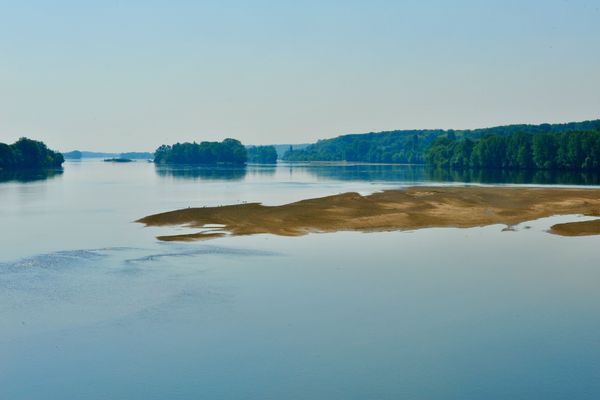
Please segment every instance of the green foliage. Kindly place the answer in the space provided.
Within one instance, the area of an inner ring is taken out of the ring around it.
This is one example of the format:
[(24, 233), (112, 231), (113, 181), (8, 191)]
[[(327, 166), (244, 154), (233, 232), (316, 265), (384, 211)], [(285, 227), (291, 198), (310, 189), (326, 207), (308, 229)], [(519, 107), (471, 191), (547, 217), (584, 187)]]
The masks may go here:
[(507, 136), (491, 135), (483, 137), (475, 141), (468, 139), (457, 139), (437, 138), (426, 153), (426, 160), (429, 165), (438, 168), (482, 168), (505, 169), (519, 169), (599, 170), (600, 166), (600, 131), (585, 131), (581, 132), (543, 133), (535, 134), (519, 132)]
[(14, 151), (12, 146), (2, 143), (0, 143), (0, 168), (8, 168), (16, 166), (16, 159)]
[(393, 131), (389, 132), (347, 135), (332, 139), (322, 140), (301, 150), (292, 149), (285, 154), (283, 159), (289, 161), (346, 161), (388, 163), (424, 163), (423, 155), (425, 150), (435, 137), (444, 134), (444, 131)]
[(277, 162), (277, 152), (275, 146), (253, 146), (247, 148), (247, 154), (248, 162), (255, 163), (269, 164), (273, 164)]
[[(531, 143), (522, 143), (531, 136), (549, 135), (553, 137), (563, 132), (590, 131), (600, 130), (600, 120), (561, 124), (521, 125), (513, 125), (471, 130), (404, 130), (374, 133), (346, 135), (320, 141), (301, 150), (292, 149), (283, 155), (283, 159), (289, 161), (350, 161), (384, 163), (403, 163), (420, 164), (426, 162), (426, 153), (436, 140), (446, 138), (451, 141), (465, 139), (470, 139), (474, 142), (487, 137), (512, 137), (510, 142), (488, 138), (489, 148), (476, 149), (486, 154), (477, 153), (476, 157), (494, 158), (493, 164), (502, 165), (509, 161), (508, 168), (527, 168), (533, 165), (534, 160), (530, 158), (532, 149), (527, 148)], [(473, 143), (465, 142), (463, 145), (468, 147), (452, 151), (452, 158), (446, 158), (441, 154), (436, 154), (436, 164), (450, 166), (464, 167), (471, 163), (469, 146)], [(465, 159), (464, 153), (469, 153), (469, 159)], [(510, 153), (507, 160), (503, 153)], [(549, 157), (541, 155), (546, 161)]]
[(244, 146), (238, 140), (232, 139), (226, 139), (221, 142), (181, 143), (177, 143), (171, 146), (165, 145), (160, 146), (154, 154), (154, 162), (158, 164), (214, 164), (218, 163), (235, 164), (245, 164), (247, 157), (247, 152)]
[(133, 162), (133, 160), (128, 158), (124, 158), (120, 157), (122, 158), (111, 158), (102, 160), (105, 162), (122, 163), (128, 163)]
[(42, 142), (25, 138), (21, 138), (11, 146), (0, 142), (0, 169), (38, 168), (56, 168), (61, 166), (64, 161), (62, 154), (51, 150)]
[(440, 137), (434, 141), (425, 154), (427, 163), (442, 168), (452, 167), (453, 168), (465, 168), (470, 166), (474, 143), (471, 139), (464, 139), (458, 140), (445, 137)]
[(556, 165), (556, 157), (557, 145), (555, 136), (548, 134), (541, 134), (532, 138), (532, 153), (533, 163), (536, 168), (545, 169), (553, 169)]

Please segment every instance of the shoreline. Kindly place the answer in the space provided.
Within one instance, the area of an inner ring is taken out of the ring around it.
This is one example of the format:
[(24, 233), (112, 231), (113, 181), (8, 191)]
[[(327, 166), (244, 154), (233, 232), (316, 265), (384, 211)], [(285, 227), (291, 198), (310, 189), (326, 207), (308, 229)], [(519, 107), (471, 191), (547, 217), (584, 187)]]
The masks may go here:
[[(322, 233), (342, 231), (370, 232), (408, 230), (442, 227), (468, 228), (499, 224), (511, 226), (524, 222), (557, 215), (579, 214), (600, 217), (600, 189), (594, 189), (487, 186), (460, 187), (454, 186), (417, 186), (398, 190), (388, 190), (364, 196), (354, 192), (304, 200), (277, 206), (266, 206), (259, 203), (247, 203), (213, 207), (183, 209), (147, 216), (136, 221), (147, 226), (182, 226), (199, 229), (196, 233), (158, 236), (160, 241), (185, 241), (204, 240), (231, 235), (271, 234), (285, 236), (299, 236), (311, 233)], [(550, 233), (565, 236), (579, 236), (600, 234), (600, 220), (559, 223), (551, 227)], [(207, 227), (218, 224), (219, 228)]]

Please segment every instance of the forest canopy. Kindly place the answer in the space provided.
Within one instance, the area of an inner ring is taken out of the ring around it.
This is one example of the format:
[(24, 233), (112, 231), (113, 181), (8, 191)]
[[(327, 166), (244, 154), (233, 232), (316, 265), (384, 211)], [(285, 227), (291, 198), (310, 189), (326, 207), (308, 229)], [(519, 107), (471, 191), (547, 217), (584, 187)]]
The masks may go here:
[(0, 143), (0, 169), (4, 169), (8, 170), (13, 169), (36, 168), (56, 168), (60, 167), (64, 161), (62, 154), (51, 150), (42, 142), (29, 139), (23, 137), (13, 144), (9, 145), (4, 143)]
[[(331, 139), (321, 140), (301, 150), (290, 149), (282, 158), (287, 161), (343, 161), (387, 163), (431, 164), (441, 166), (446, 164), (457, 167), (484, 167), (488, 165), (498, 165), (497, 161), (492, 162), (475, 160), (466, 162), (460, 154), (472, 150), (468, 147), (483, 139), (490, 146), (497, 145), (509, 151), (515, 151), (514, 146), (523, 146), (520, 157), (528, 157), (532, 140), (536, 137), (537, 149), (541, 151), (543, 145), (537, 141), (547, 142), (558, 139), (562, 134), (582, 132), (600, 132), (600, 120), (559, 124), (521, 125), (512, 125), (470, 130), (403, 130), (373, 133), (344, 135)], [(505, 160), (511, 168), (530, 168), (523, 165), (537, 168), (545, 163), (550, 169), (555, 165), (565, 165), (566, 161), (554, 163), (549, 160), (550, 155), (537, 154), (536, 163), (523, 159), (518, 162)], [(446, 140), (461, 148), (455, 150), (459, 153), (446, 154), (449, 158), (444, 158), (444, 153), (430, 154), (430, 149), (434, 146), (440, 147)], [(511, 142), (511, 148), (503, 147), (500, 143)], [(582, 163), (569, 161), (569, 165), (583, 164), (585, 158)], [(486, 139), (491, 136), (497, 139)], [(552, 151), (549, 144), (548, 151)], [(505, 139), (512, 136), (511, 140)]]
[(387, 163), (414, 163), (419, 164), (424, 162), (424, 151), (434, 139), (445, 132), (441, 130), (431, 131), (427, 130), (421, 131), (397, 131), (374, 133), (346, 135), (331, 139), (321, 140), (300, 150), (292, 149), (284, 154), (283, 159), (287, 161), (345, 161)]
[(154, 152), (154, 163), (160, 164), (245, 164), (247, 160), (247, 152), (245, 147), (238, 140), (229, 138), (219, 142), (210, 142), (204, 141), (200, 143), (178, 143), (171, 145), (162, 145)]
[(547, 169), (570, 170), (600, 170), (600, 131), (582, 131), (580, 132), (566, 132), (555, 134), (548, 133), (534, 134), (518, 132), (509, 136), (490, 135), (477, 140), (467, 139), (450, 139), (446, 137), (438, 138), (427, 151), (426, 158), (427, 164), (441, 168), (484, 168), (507, 169)]
[(269, 164), (273, 164), (277, 162), (278, 155), (275, 147), (271, 145), (272, 146), (251, 146), (247, 148), (247, 161), (253, 163)]

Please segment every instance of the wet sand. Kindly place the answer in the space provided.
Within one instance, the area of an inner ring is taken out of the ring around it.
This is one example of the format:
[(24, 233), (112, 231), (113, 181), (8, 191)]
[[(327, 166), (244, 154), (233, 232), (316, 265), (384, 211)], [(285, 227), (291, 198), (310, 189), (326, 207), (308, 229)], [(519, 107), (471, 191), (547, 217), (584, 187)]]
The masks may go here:
[[(246, 235), (267, 233), (276, 235), (297, 236), (313, 232), (357, 231), (368, 232), (418, 229), (436, 227), (470, 228), (502, 223), (509, 227), (523, 222), (556, 215), (577, 214), (600, 217), (600, 189), (533, 188), (499, 187), (412, 187), (404, 190), (389, 190), (365, 196), (353, 192), (306, 200), (278, 206), (267, 206), (257, 203), (240, 204), (217, 207), (189, 208), (148, 216), (136, 221), (149, 226), (172, 226), (176, 225), (202, 229), (198, 233), (164, 236), (158, 236), (159, 241), (180, 241), (203, 240), (229, 235)], [(592, 235), (600, 234), (600, 221), (595, 221), (558, 224), (551, 228), (550, 233), (568, 236)], [(204, 226), (216, 224), (224, 226), (210, 229)]]
[(553, 225), (551, 228), (551, 233), (552, 233), (564, 236), (580, 236), (595, 235), (600, 234), (600, 219), (596, 220), (577, 222), (565, 223)]

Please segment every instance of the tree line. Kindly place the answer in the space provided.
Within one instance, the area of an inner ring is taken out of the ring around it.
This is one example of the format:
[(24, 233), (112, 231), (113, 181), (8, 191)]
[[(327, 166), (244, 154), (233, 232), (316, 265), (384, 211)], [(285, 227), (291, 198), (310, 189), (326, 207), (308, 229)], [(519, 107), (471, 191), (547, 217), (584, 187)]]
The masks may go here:
[[(600, 131), (600, 120), (560, 124), (516, 125), (502, 126), (470, 130), (402, 130), (373, 133), (344, 135), (331, 139), (321, 140), (301, 150), (291, 149), (282, 157), (286, 161), (346, 161), (380, 163), (397, 163), (420, 164), (430, 163), (432, 159), (428, 154), (434, 144), (438, 145), (446, 139), (451, 141), (467, 139), (471, 142), (461, 142), (460, 146), (469, 146), (481, 139), (492, 137), (504, 138), (519, 134), (545, 138), (549, 135), (554, 136), (569, 132)], [(439, 164), (442, 159), (441, 154), (439, 160), (435, 159), (434, 165)]]
[(171, 145), (162, 145), (154, 152), (154, 162), (158, 164), (226, 164), (241, 165), (246, 163), (247, 161), (259, 163), (275, 163), (277, 159), (277, 154), (274, 146), (257, 146), (247, 149), (238, 140), (229, 138), (219, 142), (212, 142), (204, 141), (200, 143), (178, 143)]
[(247, 153), (245, 147), (237, 140), (228, 138), (220, 142), (212, 142), (204, 141), (200, 143), (193, 142), (179, 143), (172, 145), (162, 145), (154, 152), (154, 162), (158, 164), (215, 164), (219, 163), (232, 164), (244, 164), (247, 160)]
[(361, 134), (346, 135), (330, 139), (321, 140), (300, 150), (291, 149), (284, 154), (283, 160), (290, 161), (348, 161), (382, 163), (403, 163), (418, 164), (424, 162), (424, 152), (429, 145), (437, 136), (442, 134), (443, 130), (435, 131), (424, 130), (426, 131), (397, 131)]
[(10, 145), (4, 143), (0, 143), (0, 169), (10, 170), (14, 169), (51, 168), (59, 168), (63, 164), (64, 159), (61, 153), (48, 149), (46, 145), (42, 142), (22, 137), (16, 142)]
[(276, 149), (274, 146), (270, 145), (271, 146), (251, 146), (247, 148), (247, 161), (251, 163), (272, 164), (276, 163), (278, 157)]
[(426, 163), (432, 166), (442, 168), (479, 168), (514, 169), (600, 170), (600, 131), (580, 131), (576, 132), (549, 133), (533, 134), (520, 132), (507, 136), (491, 135), (475, 140), (467, 138), (460, 139), (445, 137), (438, 138), (426, 152)]

